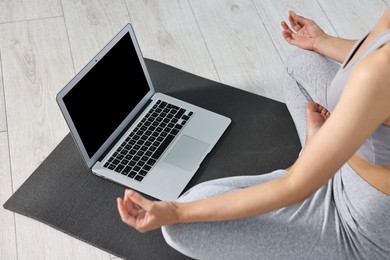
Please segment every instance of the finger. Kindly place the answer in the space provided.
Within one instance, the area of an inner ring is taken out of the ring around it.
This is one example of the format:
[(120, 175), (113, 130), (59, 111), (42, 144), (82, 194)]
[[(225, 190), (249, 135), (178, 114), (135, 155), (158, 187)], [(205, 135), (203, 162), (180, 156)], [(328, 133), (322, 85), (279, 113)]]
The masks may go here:
[(298, 15), (294, 12), (292, 10), (292, 13), (293, 19), (299, 28), (302, 28), (309, 20), (302, 16)]
[(285, 32), (282, 32), (283, 37), (286, 41), (288, 43), (292, 45), (295, 45), (295, 41), (292, 36), (292, 35), (289, 34)]
[(129, 198), (126, 194), (126, 189), (125, 191), (123, 201), (124, 201), (124, 205), (125, 205), (127, 210), (130, 214), (134, 215), (134, 212), (133, 212), (136, 208), (136, 206), (134, 204)]
[(282, 27), (283, 26), (287, 26), (287, 29), (284, 29), (284, 31), (282, 31), (282, 35), (285, 40), (290, 44), (292, 44), (291, 40), (292, 41), (293, 40), (292, 35), (294, 34), (293, 31), (286, 25), (287, 24), (283, 25), (283, 21), (282, 23)]
[(301, 25), (299, 24), (297, 20), (297, 16), (294, 11), (290, 11), (289, 14), (289, 21), (292, 27), (295, 31), (299, 31), (301, 29)]
[(117, 205), (118, 211), (120, 215), (122, 221), (127, 224), (133, 227), (134, 227), (135, 223), (135, 218), (131, 215), (129, 213), (126, 209), (126, 206), (122, 198), (117, 198)]
[(293, 34), (294, 33), (290, 28), (284, 20), (283, 22), (282, 20), (281, 25), (284, 31), (285, 32), (289, 34)]
[(139, 206), (134, 203), (130, 198), (130, 194), (134, 191), (126, 189), (128, 190), (125, 190), (124, 201), (124, 203), (129, 214), (130, 214), (135, 217), (137, 217), (139, 213), (140, 209), (141, 210)]
[(285, 21), (282, 21), (281, 24), (282, 28), (286, 31), (291, 31), (291, 30)]
[(133, 202), (137, 205), (139, 206), (143, 209), (147, 211), (149, 211), (151, 207), (153, 204), (153, 202), (145, 198), (138, 193), (134, 191), (130, 190), (126, 190), (126, 196)]

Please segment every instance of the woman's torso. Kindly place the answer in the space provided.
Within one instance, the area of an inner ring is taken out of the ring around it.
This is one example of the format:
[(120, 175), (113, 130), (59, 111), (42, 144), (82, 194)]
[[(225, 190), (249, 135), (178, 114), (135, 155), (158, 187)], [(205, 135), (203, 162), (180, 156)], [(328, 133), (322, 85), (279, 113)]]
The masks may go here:
[[(362, 146), (358, 151), (348, 162), (353, 169), (364, 179), (370, 184), (387, 195), (390, 195), (390, 120), (383, 123), (370, 137)], [(370, 53), (378, 50), (382, 47), (386, 45), (390, 46), (390, 23), (387, 28), (383, 27), (380, 29), (374, 28), (367, 37), (357, 42), (357, 43), (348, 56), (329, 88), (328, 93), (328, 101), (329, 109), (332, 111), (339, 99), (349, 76), (357, 63)]]

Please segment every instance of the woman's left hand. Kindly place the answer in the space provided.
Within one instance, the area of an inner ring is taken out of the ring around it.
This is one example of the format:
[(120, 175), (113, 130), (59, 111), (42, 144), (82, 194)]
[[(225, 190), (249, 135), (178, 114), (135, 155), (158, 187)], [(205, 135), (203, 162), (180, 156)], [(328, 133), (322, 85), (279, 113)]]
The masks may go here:
[(178, 222), (177, 207), (177, 202), (157, 201), (152, 201), (145, 198), (138, 193), (134, 191), (127, 189), (122, 200), (122, 198), (117, 198), (117, 204), (119, 213), (123, 222), (137, 230), (142, 233), (159, 228), (166, 225), (173, 224)]

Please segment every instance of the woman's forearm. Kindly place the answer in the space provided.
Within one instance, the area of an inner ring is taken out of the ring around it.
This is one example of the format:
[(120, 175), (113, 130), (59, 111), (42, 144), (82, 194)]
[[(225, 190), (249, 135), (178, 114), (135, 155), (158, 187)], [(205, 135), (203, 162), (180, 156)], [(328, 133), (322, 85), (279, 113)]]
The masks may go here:
[(235, 191), (206, 199), (190, 202), (177, 204), (177, 209), (178, 223), (198, 222), (223, 221), (255, 216), (261, 214), (297, 203), (305, 198), (302, 193), (298, 192), (290, 184), (288, 175), (251, 187)]
[(324, 35), (320, 37), (319, 37), (314, 46), (314, 51), (315, 51), (340, 63), (343, 63), (347, 56), (350, 52), (357, 41), (356, 40), (342, 39), (344, 38), (335, 37), (328, 35)]

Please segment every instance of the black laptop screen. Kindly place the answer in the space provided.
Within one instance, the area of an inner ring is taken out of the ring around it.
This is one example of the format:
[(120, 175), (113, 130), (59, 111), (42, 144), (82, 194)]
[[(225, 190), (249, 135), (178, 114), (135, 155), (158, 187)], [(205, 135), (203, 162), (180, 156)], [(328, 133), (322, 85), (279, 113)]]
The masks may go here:
[(149, 86), (144, 74), (135, 49), (132, 43), (129, 33), (127, 33), (72, 89), (67, 93), (63, 99), (65, 104), (82, 141), (89, 156), (92, 157), (95, 153), (146, 94), (149, 90)]

